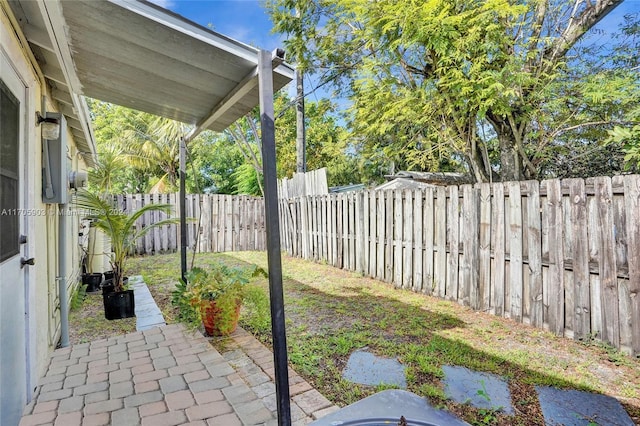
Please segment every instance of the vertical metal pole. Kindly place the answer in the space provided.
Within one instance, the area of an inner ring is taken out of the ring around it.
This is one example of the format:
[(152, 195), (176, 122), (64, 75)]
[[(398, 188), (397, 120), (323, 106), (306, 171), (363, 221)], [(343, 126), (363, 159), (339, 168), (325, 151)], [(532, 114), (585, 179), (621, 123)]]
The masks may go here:
[(283, 294), (281, 253), (277, 190), (276, 162), (272, 70), (272, 57), (270, 52), (261, 50), (259, 54), (258, 68), (262, 149), (267, 246), (271, 314), (272, 318), (272, 328), (278, 421), (278, 426), (291, 426), (291, 421), (287, 353)]
[(181, 238), (180, 245), (181, 267), (181, 279), (186, 282), (187, 264), (187, 237), (186, 214), (186, 193), (185, 189), (186, 167), (186, 144), (184, 138), (180, 138), (179, 155), (179, 165), (180, 169), (179, 176), (179, 189), (180, 229), (180, 234)]
[(299, 173), (306, 173), (306, 140), (305, 117), (304, 88), (303, 73), (297, 68), (295, 72), (296, 84), (296, 93), (297, 91), (296, 100), (296, 171)]
[(69, 234), (67, 230), (67, 204), (60, 204), (58, 211), (59, 226), (58, 233), (59, 278), (58, 278), (60, 311), (61, 331), (61, 347), (65, 347), (69, 346), (69, 323), (68, 316), (69, 310), (67, 288), (67, 255), (66, 238)]

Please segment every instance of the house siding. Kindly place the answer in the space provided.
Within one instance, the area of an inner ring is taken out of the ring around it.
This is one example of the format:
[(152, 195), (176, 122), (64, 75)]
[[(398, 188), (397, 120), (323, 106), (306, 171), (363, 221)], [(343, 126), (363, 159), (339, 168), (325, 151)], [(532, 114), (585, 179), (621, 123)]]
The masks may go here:
[[(41, 129), (35, 123), (36, 111), (41, 111), (45, 96), (44, 107), (47, 112), (56, 112), (60, 110), (59, 106), (51, 102), (50, 90), (41, 78), (42, 74), (30, 51), (29, 46), (10, 9), (5, 2), (0, 1), (0, 54), (4, 55), (15, 68), (19, 76), (27, 88), (26, 110), (24, 139), (25, 145), (24, 156), (21, 160), (24, 172), (26, 206), (29, 212), (26, 219), (26, 230), (28, 241), (24, 250), (25, 255), (35, 258), (35, 265), (28, 270), (27, 284), (28, 288), (26, 309), (28, 334), (28, 379), (27, 388), (33, 390), (40, 376), (45, 372), (48, 356), (55, 349), (60, 337), (60, 316), (57, 278), (58, 274), (58, 243), (60, 237), (66, 239), (67, 259), (67, 277), (68, 295), (70, 300), (79, 283), (81, 255), (78, 234), (80, 230), (78, 216), (68, 216), (68, 235), (59, 236), (57, 205), (43, 204), (42, 199), (42, 148)], [(79, 153), (72, 136), (68, 131), (68, 156), (74, 170), (86, 170), (86, 165)]]

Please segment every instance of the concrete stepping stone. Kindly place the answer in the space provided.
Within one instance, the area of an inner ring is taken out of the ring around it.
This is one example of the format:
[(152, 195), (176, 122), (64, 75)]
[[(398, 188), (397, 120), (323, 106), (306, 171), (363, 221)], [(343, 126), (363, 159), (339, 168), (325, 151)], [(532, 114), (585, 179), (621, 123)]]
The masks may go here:
[(141, 276), (133, 276), (129, 278), (129, 285), (134, 291), (135, 304), (136, 326), (136, 330), (146, 330), (154, 327), (166, 325), (163, 315), (152, 296), (147, 286), (143, 281)]
[(446, 397), (458, 403), (468, 403), (474, 407), (483, 409), (498, 410), (510, 415), (514, 415), (514, 410), (511, 403), (511, 397), (506, 380), (496, 375), (488, 373), (478, 372), (463, 367), (446, 365), (442, 367), (445, 377), (444, 376), (445, 393)]
[(633, 426), (633, 422), (618, 400), (609, 396), (574, 390), (563, 390), (552, 387), (535, 386), (546, 425), (560, 425), (569, 426), (598, 425)]
[(377, 386), (381, 384), (398, 386), (404, 390), (407, 386), (405, 375), (405, 367), (395, 359), (379, 357), (365, 350), (357, 350), (352, 353), (343, 372), (343, 378), (351, 382), (356, 383), (373, 386)]

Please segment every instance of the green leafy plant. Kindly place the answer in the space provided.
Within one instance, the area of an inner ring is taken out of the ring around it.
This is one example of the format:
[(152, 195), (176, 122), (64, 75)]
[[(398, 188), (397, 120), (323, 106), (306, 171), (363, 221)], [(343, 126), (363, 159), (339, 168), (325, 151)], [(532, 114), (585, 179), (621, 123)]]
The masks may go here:
[(75, 311), (81, 308), (85, 297), (86, 295), (85, 289), (85, 285), (80, 285), (74, 293), (71, 299), (70, 306), (71, 311)]
[(169, 214), (172, 206), (168, 204), (148, 204), (132, 213), (128, 213), (114, 208), (107, 197), (84, 190), (80, 190), (76, 196), (76, 204), (86, 219), (91, 220), (94, 226), (110, 238), (112, 251), (108, 258), (114, 274), (113, 284), (116, 292), (124, 290), (123, 280), (125, 271), (127, 257), (136, 244), (137, 240), (156, 227), (177, 222), (177, 219), (167, 219), (148, 225), (141, 229), (136, 229), (136, 221), (146, 213), (153, 211), (159, 211)]
[(234, 329), (239, 307), (249, 294), (252, 300), (260, 300), (251, 286), (247, 286), (251, 278), (261, 275), (266, 276), (266, 272), (260, 268), (233, 268), (219, 262), (211, 264), (207, 270), (195, 267), (187, 274), (187, 283), (181, 282), (173, 293), (171, 302), (180, 309), (179, 318), (183, 321), (193, 326), (197, 326), (202, 322), (211, 303), (215, 301), (216, 319), (216, 326), (222, 334), (227, 334)]
[(241, 318), (241, 322), (244, 327), (254, 334), (266, 334), (270, 332), (271, 328), (270, 301), (265, 290), (257, 285), (251, 284), (245, 287), (243, 307)]

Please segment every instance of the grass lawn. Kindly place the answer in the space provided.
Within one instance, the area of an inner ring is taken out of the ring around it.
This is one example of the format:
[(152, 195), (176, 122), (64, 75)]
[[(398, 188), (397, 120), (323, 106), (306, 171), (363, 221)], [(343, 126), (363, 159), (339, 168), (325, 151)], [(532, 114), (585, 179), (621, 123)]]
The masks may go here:
[[(285, 303), (289, 360), (295, 370), (335, 404), (345, 406), (382, 389), (353, 384), (342, 379), (341, 373), (351, 352), (364, 347), (382, 356), (396, 357), (408, 367), (406, 376), (409, 390), (429, 398), (435, 405), (447, 407), (473, 424), (535, 425), (544, 424), (533, 386), (539, 384), (599, 392), (618, 398), (637, 423), (640, 419), (640, 361), (596, 342), (581, 343), (555, 336), (548, 332), (488, 314), (475, 312), (458, 304), (411, 292), (394, 289), (391, 285), (332, 267), (283, 256)], [(452, 403), (445, 400), (441, 383), (443, 365), (455, 365), (498, 374), (508, 379), (516, 418)], [(129, 274), (142, 274), (169, 323), (174, 322), (175, 311), (170, 302), (171, 291), (179, 275), (179, 255), (173, 254), (135, 258), (131, 260)], [(214, 258), (230, 264), (254, 264), (267, 268), (266, 252), (239, 252), (227, 254), (197, 254), (195, 265), (204, 267)], [(265, 343), (270, 344), (270, 334), (262, 332), (256, 336)], [(260, 282), (267, 289), (267, 279)]]
[(74, 295), (70, 305), (69, 324), (69, 338), (70, 344), (80, 344), (136, 331), (136, 318), (130, 318), (114, 321), (107, 320), (104, 313), (103, 298), (101, 292), (94, 294), (85, 294), (82, 290)]

